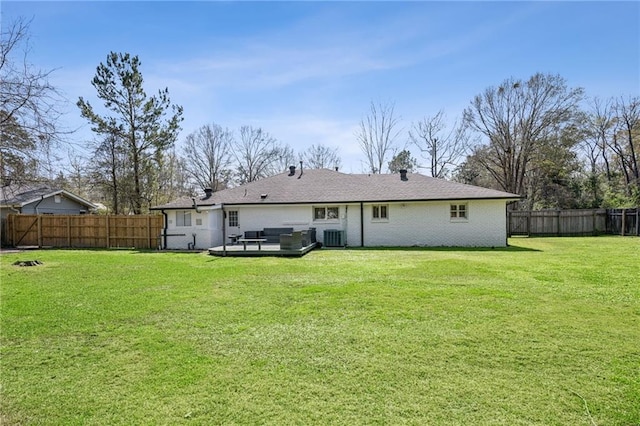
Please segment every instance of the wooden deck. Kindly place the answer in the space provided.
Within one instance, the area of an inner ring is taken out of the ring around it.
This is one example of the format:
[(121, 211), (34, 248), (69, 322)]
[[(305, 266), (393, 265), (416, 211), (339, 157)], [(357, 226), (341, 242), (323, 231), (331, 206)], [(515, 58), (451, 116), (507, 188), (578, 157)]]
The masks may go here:
[(226, 245), (226, 248), (222, 246), (214, 247), (208, 249), (209, 254), (214, 256), (245, 257), (278, 256), (301, 257), (315, 248), (317, 244), (313, 243), (300, 249), (286, 250), (282, 250), (279, 243), (262, 243), (259, 250), (257, 244), (248, 244), (245, 251), (242, 244)]

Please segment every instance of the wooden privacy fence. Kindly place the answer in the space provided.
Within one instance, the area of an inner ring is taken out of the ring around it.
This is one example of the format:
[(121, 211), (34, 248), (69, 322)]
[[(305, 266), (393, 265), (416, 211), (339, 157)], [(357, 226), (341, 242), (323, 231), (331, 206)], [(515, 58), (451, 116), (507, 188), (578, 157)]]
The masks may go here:
[(117, 215), (34, 215), (10, 214), (3, 225), (2, 245), (11, 246), (62, 247), (85, 248), (134, 248), (143, 249), (158, 248), (160, 243), (160, 236), (163, 230), (163, 217), (159, 215), (137, 215), (133, 216)]
[(630, 209), (584, 209), (562, 210), (518, 211), (508, 211), (508, 230), (509, 236), (516, 235), (543, 236), (582, 236), (607, 234), (630, 235), (640, 235), (638, 216), (640, 209), (634, 208)]

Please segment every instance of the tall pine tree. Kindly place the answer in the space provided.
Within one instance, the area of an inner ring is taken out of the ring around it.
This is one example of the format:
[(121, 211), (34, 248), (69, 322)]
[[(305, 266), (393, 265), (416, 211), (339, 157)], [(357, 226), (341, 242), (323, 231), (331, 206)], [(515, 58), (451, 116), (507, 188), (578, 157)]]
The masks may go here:
[(143, 79), (140, 69), (141, 63), (137, 56), (111, 52), (107, 57), (106, 64), (100, 63), (92, 82), (99, 98), (104, 101), (104, 106), (108, 112), (104, 115), (98, 114), (89, 102), (80, 97), (77, 103), (82, 115), (92, 124), (92, 130), (104, 136), (111, 136), (122, 142), (128, 165), (131, 167), (132, 188), (129, 197), (132, 213), (139, 214), (149, 207), (154, 189), (151, 185), (157, 181), (151, 174), (158, 171), (153, 164), (158, 155), (172, 146), (176, 140), (182, 118), (182, 107), (171, 104), (167, 88), (158, 91), (158, 95), (148, 97), (143, 88)]

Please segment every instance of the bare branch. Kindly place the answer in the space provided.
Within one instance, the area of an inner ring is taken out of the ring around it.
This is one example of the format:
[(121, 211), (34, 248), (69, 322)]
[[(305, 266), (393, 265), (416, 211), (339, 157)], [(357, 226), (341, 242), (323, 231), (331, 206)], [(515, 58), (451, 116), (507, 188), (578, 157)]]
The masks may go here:
[(412, 128), (409, 132), (409, 140), (421, 151), (423, 159), (428, 161), (427, 169), (428, 168), (432, 177), (444, 178), (448, 176), (461, 160), (468, 150), (470, 137), (464, 126), (458, 124), (456, 119), (451, 127), (447, 125), (445, 112), (441, 110), (433, 117), (426, 116), (420, 121), (412, 124)]
[(332, 149), (326, 146), (320, 145), (311, 145), (303, 154), (303, 156), (306, 166), (313, 169), (332, 168), (341, 167), (341, 160), (338, 154), (338, 148)]
[(361, 121), (356, 137), (363, 152), (365, 154), (370, 173), (382, 173), (383, 165), (388, 162), (388, 157), (394, 154), (397, 149), (395, 142), (401, 130), (398, 128), (400, 120), (394, 114), (395, 105), (393, 103), (377, 104), (371, 101), (369, 114)]

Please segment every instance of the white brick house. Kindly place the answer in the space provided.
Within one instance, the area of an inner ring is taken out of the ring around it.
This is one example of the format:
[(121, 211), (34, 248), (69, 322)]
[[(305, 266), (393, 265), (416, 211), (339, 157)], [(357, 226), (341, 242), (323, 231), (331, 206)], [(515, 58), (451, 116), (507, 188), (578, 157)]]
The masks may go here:
[(209, 248), (226, 244), (225, 236), (269, 228), (288, 227), (296, 230), (315, 228), (318, 241), (324, 243), (324, 230), (339, 231), (343, 245), (355, 247), (394, 246), (505, 246), (507, 241), (506, 216), (506, 203), (522, 198), (515, 194), (432, 178), (418, 174), (346, 174), (326, 169), (297, 171), (293, 167), (289, 173), (284, 173), (214, 193), (209, 192), (202, 198), (183, 199), (153, 208), (162, 212), (165, 217), (165, 240), (163, 246), (167, 248)]

